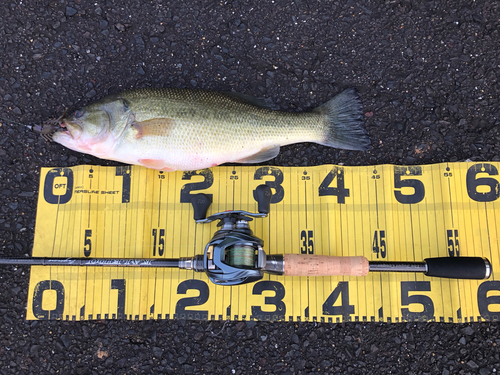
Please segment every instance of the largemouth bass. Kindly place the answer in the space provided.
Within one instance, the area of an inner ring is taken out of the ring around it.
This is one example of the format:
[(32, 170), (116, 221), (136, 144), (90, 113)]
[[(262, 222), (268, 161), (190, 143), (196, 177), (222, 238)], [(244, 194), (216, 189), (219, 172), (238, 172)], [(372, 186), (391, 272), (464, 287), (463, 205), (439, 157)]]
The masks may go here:
[(57, 131), (51, 135), (53, 140), (73, 150), (106, 159), (168, 171), (183, 170), (197, 170), (229, 162), (240, 163), (258, 163), (277, 157), (281, 146), (301, 142), (312, 142), (331, 147), (354, 150), (366, 150), (369, 145), (369, 140), (363, 127), (361, 102), (355, 89), (347, 89), (326, 103), (309, 112), (296, 113), (277, 111), (261, 106), (258, 102), (240, 94), (229, 94), (187, 89), (136, 89), (109, 96), (60, 119)]

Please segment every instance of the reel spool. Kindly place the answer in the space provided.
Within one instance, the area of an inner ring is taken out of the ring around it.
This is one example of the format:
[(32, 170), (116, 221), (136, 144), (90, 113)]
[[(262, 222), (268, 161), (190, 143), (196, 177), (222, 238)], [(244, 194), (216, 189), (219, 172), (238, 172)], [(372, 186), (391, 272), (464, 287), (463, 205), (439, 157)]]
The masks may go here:
[(250, 269), (255, 267), (255, 263), (257, 259), (256, 251), (253, 247), (245, 245), (235, 245), (231, 248), (227, 249), (225, 263), (235, 267), (240, 268)]

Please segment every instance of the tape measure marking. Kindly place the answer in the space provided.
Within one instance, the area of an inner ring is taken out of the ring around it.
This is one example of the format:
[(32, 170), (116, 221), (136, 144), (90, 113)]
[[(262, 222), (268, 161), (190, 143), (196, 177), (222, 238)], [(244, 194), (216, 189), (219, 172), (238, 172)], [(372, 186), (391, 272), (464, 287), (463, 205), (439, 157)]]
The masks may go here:
[(308, 278), (267, 276), (257, 283), (233, 287), (215, 286), (202, 274), (177, 269), (140, 269), (48, 267), (32, 267), (27, 319), (163, 319), (167, 318), (315, 321), (403, 321), (432, 320), (448, 322), (461, 322), (498, 319), (500, 315), (500, 284), (496, 268), (500, 261), (498, 233), (499, 191), (498, 162), (483, 163), (451, 163), (411, 167), (386, 165), (366, 167), (321, 166), (317, 167), (223, 167), (195, 172), (163, 173), (138, 167), (106, 167), (42, 168), (33, 256), (146, 257), (176, 257), (200, 254), (215, 230), (215, 225), (195, 225), (189, 196), (201, 191), (215, 196), (208, 214), (230, 209), (257, 210), (253, 190), (262, 182), (272, 188), (274, 200), (269, 218), (254, 220), (251, 225), (255, 234), (264, 239), (267, 253), (363, 255), (370, 259), (417, 260), (433, 256), (487, 256), (493, 264), (493, 278), (484, 282), (437, 279), (411, 274), (371, 274), (365, 278), (345, 277)]

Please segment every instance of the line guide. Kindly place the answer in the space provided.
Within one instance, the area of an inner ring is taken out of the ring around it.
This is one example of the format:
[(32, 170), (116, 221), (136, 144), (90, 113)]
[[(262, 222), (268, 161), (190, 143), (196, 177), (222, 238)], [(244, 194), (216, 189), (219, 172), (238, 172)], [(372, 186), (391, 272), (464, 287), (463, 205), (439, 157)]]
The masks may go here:
[(418, 274), (373, 274), (360, 278), (349, 276), (309, 277), (266, 275), (257, 283), (234, 286), (221, 286), (210, 283), (206, 275), (185, 270), (152, 268), (33, 266), (31, 271), (27, 315), (27, 319), (54, 319), (77, 320), (102, 319), (208, 319), (314, 321), (440, 321), (445, 322), (494, 321), (500, 318), (500, 285), (498, 269), (500, 262), (499, 222), (500, 218), (500, 162), (448, 163), (419, 166), (400, 166), (388, 165), (357, 167), (326, 165), (314, 167), (220, 167), (198, 171), (165, 173), (134, 166), (113, 167), (81, 166), (70, 168), (42, 168), (33, 257), (144, 258), (156, 259), (190, 257), (201, 253), (216, 230), (216, 224), (195, 225), (191, 203), (192, 194), (205, 193), (213, 199), (208, 214), (229, 210), (258, 211), (254, 192), (259, 184), (267, 184), (272, 190), (271, 215), (251, 223), (254, 234), (263, 240), (266, 254), (296, 254), (342, 256), (363, 256), (372, 261), (420, 261), (426, 258), (452, 256), (488, 257), (493, 267), (492, 277), (485, 281), (429, 278)]

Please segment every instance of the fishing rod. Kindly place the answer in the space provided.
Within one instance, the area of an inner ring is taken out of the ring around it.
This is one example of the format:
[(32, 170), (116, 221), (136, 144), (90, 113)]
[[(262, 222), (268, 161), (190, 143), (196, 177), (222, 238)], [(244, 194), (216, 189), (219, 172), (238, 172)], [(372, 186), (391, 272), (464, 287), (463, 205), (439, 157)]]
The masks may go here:
[(364, 256), (337, 256), (286, 254), (282, 255), (266, 254), (263, 248), (264, 242), (253, 234), (248, 223), (254, 219), (266, 217), (270, 211), (271, 189), (266, 185), (259, 185), (255, 191), (255, 197), (258, 203), (258, 213), (237, 210), (220, 212), (206, 218), (207, 211), (212, 202), (211, 197), (202, 193), (193, 195), (192, 200), (195, 221), (201, 224), (219, 220), (218, 225), (219, 229), (205, 247), (204, 255), (174, 259), (51, 258), (46, 257), (32, 258), (0, 258), (0, 264), (15, 265), (127, 267), (158, 267), (175, 268), (205, 272), (211, 281), (218, 285), (238, 285), (258, 281), (263, 277), (264, 273), (288, 276), (365, 276), (370, 272), (409, 272), (422, 273), (427, 276), (460, 279), (488, 279), (492, 272), (492, 266), (488, 259), (479, 257), (447, 257), (427, 258), (420, 262), (392, 261), (370, 261)]

